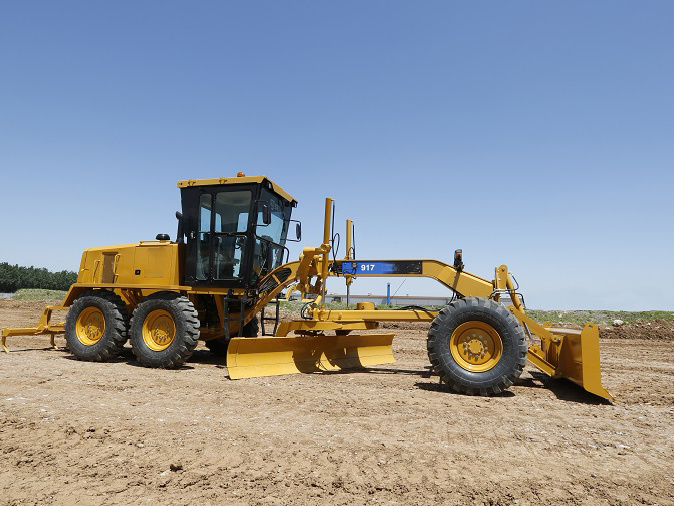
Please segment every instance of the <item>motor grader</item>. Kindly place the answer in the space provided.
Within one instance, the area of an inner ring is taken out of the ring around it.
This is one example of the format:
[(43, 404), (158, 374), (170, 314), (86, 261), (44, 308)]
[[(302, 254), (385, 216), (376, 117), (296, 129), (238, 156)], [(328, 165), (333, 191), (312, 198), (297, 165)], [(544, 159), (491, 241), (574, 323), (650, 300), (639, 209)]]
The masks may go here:
[[(426, 347), (432, 369), (446, 385), (459, 392), (485, 395), (496, 394), (510, 387), (521, 374), (527, 361), (552, 378), (567, 378), (597, 396), (613, 399), (601, 383), (598, 327), (590, 322), (579, 330), (540, 325), (527, 316), (522, 298), (506, 265), (497, 266), (493, 281), (465, 272), (461, 250), (456, 250), (452, 264), (430, 259), (394, 260), (364, 260), (355, 258), (351, 220), (347, 220), (346, 257), (337, 260), (333, 245), (333, 200), (326, 199), (323, 242), (319, 247), (305, 248), (297, 261), (288, 261), (288, 232), (294, 227), (296, 240), (301, 240), (301, 225), (290, 218), (297, 201), (267, 177), (247, 177), (240, 172), (237, 177), (179, 181), (183, 211), (176, 213), (178, 228), (175, 242), (162, 233), (153, 241), (87, 249), (82, 256), (77, 281), (71, 286), (60, 306), (47, 306), (36, 328), (2, 329), (2, 347), (7, 353), (6, 338), (17, 335), (50, 335), (53, 348), (55, 335), (64, 333), (69, 350), (79, 360), (104, 361), (119, 355), (128, 339), (138, 362), (148, 367), (178, 368), (187, 361), (201, 339), (212, 352), (225, 355), (230, 379), (375, 366), (394, 362), (391, 334), (362, 333), (377, 329), (382, 321), (430, 322)], [(453, 292), (452, 302), (439, 310), (416, 307), (377, 310), (372, 303), (360, 303), (353, 309), (327, 309), (325, 302), (327, 278), (343, 276), (348, 290), (356, 277), (431, 277)], [(279, 322), (279, 295), (297, 290), (305, 303), (300, 320)], [(275, 303), (274, 335), (265, 336), (264, 309)], [(51, 322), (55, 311), (68, 311), (64, 323)], [(262, 314), (262, 337), (257, 315)]]

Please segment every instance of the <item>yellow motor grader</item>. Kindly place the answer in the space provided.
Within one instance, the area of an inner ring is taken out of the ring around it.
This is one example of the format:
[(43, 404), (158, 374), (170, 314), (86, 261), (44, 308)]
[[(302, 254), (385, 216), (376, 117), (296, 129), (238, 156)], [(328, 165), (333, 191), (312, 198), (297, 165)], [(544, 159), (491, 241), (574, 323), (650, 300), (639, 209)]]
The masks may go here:
[[(79, 360), (104, 361), (117, 356), (129, 339), (136, 360), (148, 367), (177, 368), (187, 361), (201, 339), (212, 352), (225, 355), (230, 379), (374, 366), (393, 362), (392, 334), (362, 333), (378, 328), (382, 321), (430, 322), (427, 343), (428, 356), (433, 370), (451, 389), (468, 394), (492, 395), (509, 388), (521, 374), (527, 361), (552, 378), (567, 378), (597, 396), (613, 399), (601, 383), (598, 327), (590, 322), (581, 330), (540, 325), (527, 316), (521, 296), (505, 264), (496, 268), (493, 281), (465, 272), (460, 249), (456, 251), (452, 265), (438, 260), (363, 260), (355, 258), (351, 221), (347, 219), (346, 258), (337, 259), (332, 245), (333, 201), (326, 198), (323, 244), (304, 249), (298, 261), (288, 261), (287, 241), (301, 239), (301, 225), (290, 218), (297, 201), (267, 177), (247, 177), (240, 172), (238, 177), (180, 181), (182, 212), (177, 212), (178, 230), (175, 242), (162, 233), (153, 241), (88, 249), (83, 253), (76, 283), (71, 286), (60, 306), (47, 306), (36, 328), (2, 329), (2, 347), (7, 353), (6, 338), (17, 335), (49, 335), (55, 348), (54, 336), (63, 332), (70, 352)], [(348, 289), (356, 277), (428, 277), (438, 281), (453, 293), (452, 301), (440, 310), (422, 308), (376, 309), (372, 303), (359, 303), (354, 310), (326, 308), (326, 281), (330, 277), (344, 277)], [(279, 295), (299, 291), (305, 303), (300, 320), (279, 322)], [(274, 335), (265, 336), (264, 308), (275, 304)], [(55, 311), (68, 311), (64, 323), (51, 322)], [(262, 337), (261, 332), (257, 314), (262, 314)], [(296, 239), (287, 237), (293, 227)]]

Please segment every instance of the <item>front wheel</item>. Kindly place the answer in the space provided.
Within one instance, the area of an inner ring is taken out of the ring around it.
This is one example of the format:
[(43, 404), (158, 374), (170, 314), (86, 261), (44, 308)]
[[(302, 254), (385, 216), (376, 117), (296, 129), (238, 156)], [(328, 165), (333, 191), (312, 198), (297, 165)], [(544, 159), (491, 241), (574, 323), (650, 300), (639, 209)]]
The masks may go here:
[(136, 307), (131, 319), (130, 338), (134, 355), (141, 364), (148, 367), (177, 368), (184, 364), (192, 354), (198, 343), (200, 323), (198, 319), (198, 314), (194, 306), (186, 297), (174, 292), (160, 292), (150, 296)]
[(434, 369), (443, 381), (456, 391), (465, 393), (486, 395), (499, 393), (510, 387), (521, 374), (526, 364), (527, 347), (524, 332), (514, 316), (502, 305), (492, 300), (478, 297), (470, 297), (453, 302), (441, 310), (433, 321), (428, 334), (427, 347), (429, 359)]

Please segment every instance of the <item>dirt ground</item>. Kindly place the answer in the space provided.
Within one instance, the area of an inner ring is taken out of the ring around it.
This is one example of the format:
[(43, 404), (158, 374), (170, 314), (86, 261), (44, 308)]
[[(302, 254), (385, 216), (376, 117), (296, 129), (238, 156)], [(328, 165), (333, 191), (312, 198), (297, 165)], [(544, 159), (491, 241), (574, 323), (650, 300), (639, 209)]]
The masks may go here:
[[(601, 401), (568, 382), (548, 380), (528, 367), (520, 382), (500, 397), (471, 397), (445, 392), (428, 373), (424, 326), (397, 326), (393, 349), (398, 363), (357, 372), (314, 374), (230, 381), (224, 363), (201, 346), (186, 367), (176, 371), (139, 368), (129, 350), (120, 359), (106, 364), (79, 362), (64, 351), (45, 351), (49, 338), (10, 338), (11, 355), (0, 354), (0, 505), (48, 504), (88, 505), (93, 504), (366, 504), (674, 504), (674, 325), (660, 322), (658, 330), (625, 327), (602, 334), (603, 384), (618, 398), (614, 404)], [(0, 327), (35, 324), (43, 303), (0, 300)]]

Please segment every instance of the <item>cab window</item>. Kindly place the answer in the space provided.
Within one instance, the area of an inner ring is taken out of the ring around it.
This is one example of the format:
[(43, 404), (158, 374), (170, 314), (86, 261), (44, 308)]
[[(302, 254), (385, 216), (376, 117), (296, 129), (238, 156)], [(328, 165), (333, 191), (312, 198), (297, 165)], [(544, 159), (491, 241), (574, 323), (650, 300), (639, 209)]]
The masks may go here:
[(252, 194), (248, 189), (241, 191), (225, 191), (214, 194), (205, 194), (200, 197), (200, 219), (199, 246), (197, 257), (197, 279), (204, 280), (210, 278), (220, 280), (241, 277), (241, 266), (245, 249)]

